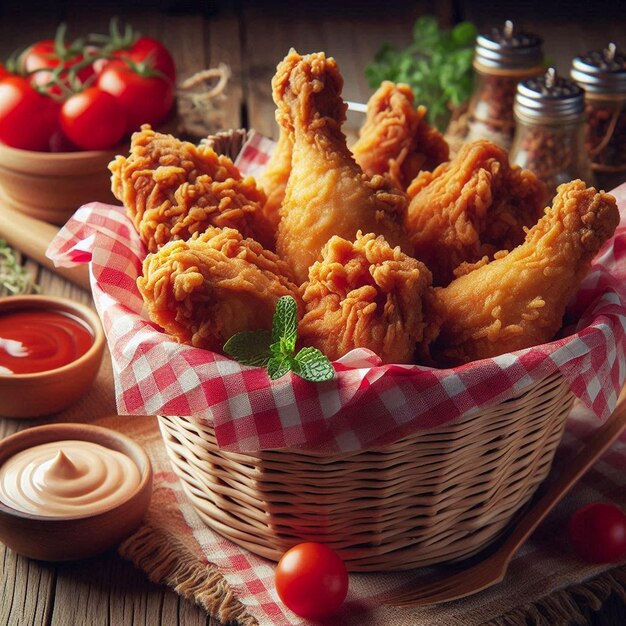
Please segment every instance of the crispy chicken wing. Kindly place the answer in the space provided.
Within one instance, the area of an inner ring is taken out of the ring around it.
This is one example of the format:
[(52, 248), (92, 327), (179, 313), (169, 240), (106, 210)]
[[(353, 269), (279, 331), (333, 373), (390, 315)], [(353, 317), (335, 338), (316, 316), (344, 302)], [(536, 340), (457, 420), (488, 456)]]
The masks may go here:
[(405, 195), (390, 188), (382, 176), (367, 177), (356, 163), (346, 144), (346, 139), (340, 128), (345, 118), (346, 105), (340, 95), (343, 84), (336, 62), (322, 53), (311, 54), (303, 57), (292, 49), (278, 67), (272, 83), (274, 99), (278, 107), (277, 119), (293, 139), (291, 171), (286, 189), (277, 236), (277, 252), (290, 263), (298, 280), (302, 283), (306, 280), (309, 268), (319, 257), (322, 248), (333, 234), (353, 241), (358, 230), (383, 235), (391, 245), (401, 245), (406, 253), (411, 251), (411, 246), (401, 227), (408, 200)]
[(431, 285), (431, 274), (424, 264), (404, 254), (399, 247), (391, 248), (382, 236), (371, 234), (363, 235), (359, 232), (355, 241), (351, 242), (334, 235), (323, 248), (321, 261), (315, 262), (309, 271), (309, 280), (302, 287), (306, 313), (299, 326), (299, 331), (303, 344), (317, 347), (333, 361), (358, 346), (367, 348), (379, 355), (384, 363), (408, 363), (412, 361), (417, 344), (427, 344), (429, 334), (422, 308), (424, 293)]
[(149, 251), (153, 252), (172, 239), (187, 239), (195, 233), (201, 233), (211, 226), (236, 228), (246, 237), (254, 237), (267, 247), (273, 247), (272, 231), (261, 211), (265, 196), (251, 177), (244, 179), (229, 157), (218, 155), (208, 146), (198, 147), (165, 134), (157, 133), (146, 125), (132, 136), (129, 156), (119, 156), (108, 166), (112, 173), (112, 192), (123, 204)]
[(265, 250), (257, 241), (243, 238), (238, 231), (228, 228), (209, 228), (206, 232), (187, 241), (179, 240), (166, 244), (155, 253), (147, 256), (143, 265), (143, 275), (138, 278), (137, 285), (144, 299), (150, 319), (180, 342), (215, 351), (221, 351), (224, 344), (233, 334), (244, 330), (271, 329), (276, 300), (285, 295), (293, 295), (302, 312), (301, 300), (297, 286), (291, 280), (289, 267), (272, 252)]
[(367, 175), (386, 174), (399, 189), (405, 190), (421, 170), (431, 170), (449, 158), (449, 147), (440, 132), (427, 124), (425, 117), (427, 110), (425, 106), (415, 108), (412, 90), (408, 85), (384, 81), (368, 102), (366, 120), (359, 133), (359, 138), (351, 148), (356, 161)]
[(493, 356), (547, 342), (553, 338), (561, 326), (566, 306), (589, 269), (592, 260), (603, 243), (611, 237), (619, 221), (619, 214), (614, 196), (585, 187), (580, 179), (560, 186), (551, 208), (547, 208), (544, 217), (528, 232), (524, 243), (509, 253), (499, 253), (494, 261), (478, 263), (478, 267), (467, 267), (468, 272), (458, 277), (447, 287), (433, 289), (429, 312), (440, 320), (440, 336), (433, 346), (433, 354), (437, 362), (444, 365), (456, 364)]
[(411, 199), (406, 218), (406, 227), (415, 248), (415, 256), (423, 261), (432, 270), (434, 285), (446, 285), (454, 278), (454, 269), (464, 262), (476, 262), (484, 256), (492, 257), (495, 252), (503, 249), (510, 250), (524, 241), (524, 227), (532, 227), (541, 216), (547, 199), (546, 186), (531, 172), (509, 164), (507, 152), (495, 144), (483, 140), (465, 145), (454, 160), (439, 166), (432, 172), (421, 172), (407, 190)]

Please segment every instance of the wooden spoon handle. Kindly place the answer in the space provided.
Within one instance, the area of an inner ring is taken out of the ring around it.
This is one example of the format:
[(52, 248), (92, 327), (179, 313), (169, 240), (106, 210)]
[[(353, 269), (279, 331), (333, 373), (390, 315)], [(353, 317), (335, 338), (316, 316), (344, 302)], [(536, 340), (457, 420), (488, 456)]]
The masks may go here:
[(502, 550), (507, 553), (508, 563), (516, 552), (552, 509), (557, 505), (573, 486), (595, 462), (613, 443), (619, 436), (626, 426), (626, 386), (622, 391), (618, 404), (614, 411), (604, 424), (598, 428), (573, 459), (569, 461), (555, 480), (548, 485), (546, 489), (536, 502), (531, 504), (527, 512), (522, 515), (514, 529), (504, 542), (508, 550)]
[(8, 244), (45, 267), (89, 291), (90, 287), (88, 269), (87, 265), (82, 265), (71, 268), (61, 268), (55, 267), (52, 261), (45, 256), (45, 252), (50, 243), (59, 231), (59, 227), (26, 215), (3, 204), (0, 208), (0, 238), (4, 239)]

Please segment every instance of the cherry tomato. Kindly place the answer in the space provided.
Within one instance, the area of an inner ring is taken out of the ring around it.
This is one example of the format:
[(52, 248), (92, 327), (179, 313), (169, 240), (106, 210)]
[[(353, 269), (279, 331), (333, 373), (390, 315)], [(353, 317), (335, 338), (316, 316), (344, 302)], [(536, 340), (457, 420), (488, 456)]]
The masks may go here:
[(97, 78), (97, 86), (115, 97), (121, 105), (126, 115), (126, 133), (131, 133), (139, 129), (141, 125), (145, 123), (156, 126), (167, 118), (170, 112), (174, 101), (174, 92), (173, 85), (169, 80), (154, 76), (145, 76), (135, 71), (121, 61), (115, 61), (108, 64)]
[(10, 76), (11, 74), (1, 63), (0, 66), (0, 79)]
[[(170, 53), (162, 43), (150, 37), (139, 36), (131, 46), (114, 50), (112, 54), (116, 58), (122, 61), (129, 60), (134, 64), (140, 65), (156, 71), (166, 77), (175, 84), (176, 76), (175, 63)], [(106, 59), (99, 59), (94, 62), (94, 66), (96, 73), (101, 73), (111, 61)]]
[[(48, 85), (53, 75), (51, 71), (62, 66), (63, 69), (59, 76), (60, 81), (67, 82), (69, 70), (83, 61), (84, 57), (82, 53), (77, 51), (68, 44), (64, 44), (59, 50), (53, 40), (42, 40), (32, 45), (21, 55), (20, 62), (22, 69), (30, 75), (29, 79), (37, 86), (48, 88), (52, 94), (59, 95), (62, 90), (58, 85)], [(77, 76), (83, 84), (95, 73), (91, 63), (77, 71)]]
[(113, 147), (119, 143), (124, 135), (126, 126), (124, 112), (121, 106), (112, 95), (96, 87), (91, 87), (69, 97), (62, 105), (60, 116), (61, 128), (70, 141), (85, 150), (100, 150)]
[(48, 149), (50, 138), (58, 127), (58, 118), (59, 106), (57, 102), (50, 98), (38, 93), (27, 80), (19, 76), (9, 76), (0, 80), (0, 142), (18, 148), (39, 151), (44, 151)]
[(323, 544), (310, 542), (295, 545), (283, 555), (276, 568), (275, 577), (276, 590), (283, 603), (297, 615), (310, 619), (317, 619), (331, 615), (337, 611), (347, 595), (349, 579), (345, 565), (335, 551)]
[(568, 529), (569, 540), (576, 553), (588, 562), (597, 563), (610, 563), (622, 561), (626, 556), (626, 514), (617, 506), (607, 503), (598, 502), (584, 506), (576, 511), (569, 520)]
[(163, 73), (166, 76), (174, 83), (176, 78), (175, 65), (174, 61), (170, 53), (162, 43), (152, 38), (144, 36), (140, 36), (128, 50), (120, 51), (122, 57), (126, 56), (136, 63), (148, 63), (153, 69)]

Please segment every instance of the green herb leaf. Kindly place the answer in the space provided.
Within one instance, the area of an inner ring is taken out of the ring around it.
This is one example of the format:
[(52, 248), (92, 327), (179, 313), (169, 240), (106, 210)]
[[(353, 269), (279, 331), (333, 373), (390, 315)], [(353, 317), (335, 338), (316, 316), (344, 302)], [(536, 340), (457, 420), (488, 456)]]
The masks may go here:
[(272, 342), (279, 342), (281, 347), (281, 352), (294, 352), (297, 339), (297, 305), (295, 299), (290, 296), (283, 296), (278, 300), (273, 318), (272, 337)]
[(297, 342), (297, 303), (292, 296), (284, 296), (278, 300), (273, 318), (273, 327), (271, 332), (266, 330), (240, 332), (229, 339), (223, 347), (224, 352), (243, 364), (257, 366), (267, 366), (268, 375), (273, 380), (278, 379), (290, 371), (309, 381), (320, 382), (334, 377), (334, 370), (329, 360), (317, 348), (302, 348), (294, 358), (295, 347)]
[(265, 330), (259, 330), (257, 331), (243, 331), (234, 335), (224, 344), (223, 349), (225, 353), (231, 356), (240, 363), (247, 365), (265, 367), (273, 356), (270, 350), (270, 346), (272, 339), (272, 332)]
[(476, 27), (470, 22), (459, 23), (450, 31), (440, 30), (435, 16), (422, 16), (416, 20), (413, 29), (413, 42), (403, 50), (396, 50), (390, 43), (384, 43), (375, 55), (373, 63), (365, 67), (365, 75), (371, 88), (375, 89), (385, 80), (408, 83), (411, 87), (417, 103), (426, 105), (428, 110), (427, 117), (428, 121), (440, 130), (445, 131), (451, 115), (452, 107), (461, 105), (470, 98), (473, 88), (473, 76), (472, 63), (476, 33)]
[(268, 365), (268, 373), (269, 377), (273, 380), (280, 378), (292, 369), (291, 364), (291, 359), (286, 355), (282, 355), (284, 356), (273, 357), (269, 360)]
[(295, 357), (292, 368), (295, 373), (306, 380), (314, 382), (322, 382), (333, 378), (334, 374), (334, 369), (328, 358), (317, 348), (307, 347), (300, 350)]

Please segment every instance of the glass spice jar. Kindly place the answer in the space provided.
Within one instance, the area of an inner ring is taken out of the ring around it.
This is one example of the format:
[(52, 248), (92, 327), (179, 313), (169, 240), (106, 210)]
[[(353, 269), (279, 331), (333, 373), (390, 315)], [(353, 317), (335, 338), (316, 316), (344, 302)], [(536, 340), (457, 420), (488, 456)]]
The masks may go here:
[(517, 85), (520, 80), (542, 74), (545, 68), (543, 64), (542, 39), (534, 34), (515, 31), (512, 21), (506, 21), (503, 27), (494, 29), (477, 37), (473, 63), (476, 79), (474, 92), (469, 101), (466, 142), (486, 138), (508, 150), (511, 144), (515, 127), (513, 108)]
[(558, 185), (576, 179), (581, 179), (588, 185), (595, 184), (590, 161), (584, 142), (584, 90), (575, 83), (557, 75), (555, 68), (549, 68), (544, 76), (525, 80), (519, 83), (515, 99), (514, 112), (516, 123), (516, 130), (509, 156), (510, 162), (532, 171), (547, 184), (550, 194), (553, 195)]
[(619, 52), (615, 44), (611, 42), (604, 50), (591, 52), (573, 59), (571, 76), (585, 91), (585, 105), (586, 117), (585, 144), (591, 158), (592, 166), (599, 185), (605, 189), (609, 190), (626, 181), (626, 54)]

